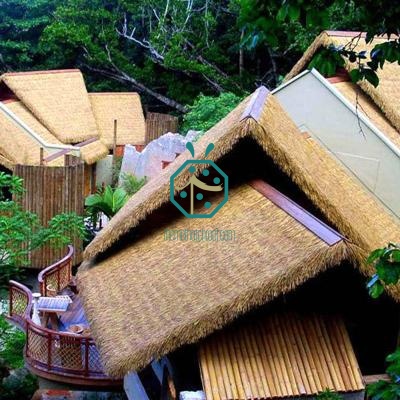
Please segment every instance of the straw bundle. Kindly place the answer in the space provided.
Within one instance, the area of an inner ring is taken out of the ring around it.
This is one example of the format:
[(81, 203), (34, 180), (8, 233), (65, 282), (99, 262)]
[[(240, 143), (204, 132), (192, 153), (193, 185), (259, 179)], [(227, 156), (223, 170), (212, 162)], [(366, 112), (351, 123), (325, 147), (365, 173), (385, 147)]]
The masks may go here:
[(315, 395), (327, 389), (343, 393), (364, 390), (363, 379), (349, 337), (342, 319), (334, 316), (306, 315), (282, 312), (255, 319), (247, 319), (240, 324), (218, 332), (205, 340), (199, 347), (199, 361), (204, 389), (208, 400), (255, 399), (284, 398)]
[(77, 143), (98, 136), (96, 124), (82, 74), (79, 70), (61, 70), (59, 71), (46, 71), (15, 73), (7, 73), (2, 75), (1, 79), (15, 94), (41, 123), (55, 136), (64, 143)]
[[(342, 239), (331, 247), (251, 187), (243, 185), (231, 191), (228, 203), (210, 220), (185, 218), (176, 210), (167, 213), (175, 222), (163, 224), (158, 215), (154, 217), (154, 229), (139, 241), (135, 241), (97, 264), (95, 268), (82, 268), (78, 275), (78, 285), (96, 342), (99, 347), (106, 370), (113, 376), (121, 377), (129, 371), (140, 369), (151, 361), (187, 343), (192, 343), (222, 327), (239, 315), (288, 291), (320, 272), (347, 259), (353, 259), (357, 248)], [(235, 231), (235, 241), (175, 241), (163, 240), (165, 227), (192, 230), (221, 228)]]
[[(36, 165), (40, 165), (40, 144), (31, 137), (2, 113), (0, 113), (0, 153), (13, 165), (17, 164)], [(10, 101), (4, 105), (8, 108), (37, 133), (49, 144), (62, 145), (62, 143), (47, 130), (30, 112), (20, 101)], [(63, 165), (63, 157), (48, 163), (53, 166)], [(44, 157), (50, 155), (49, 151), (44, 151)], [(6, 161), (3, 166), (10, 167)]]
[(122, 145), (128, 144), (137, 145), (143, 145), (145, 142), (145, 122), (140, 97), (137, 93), (90, 93), (89, 96), (96, 121), (102, 142), (110, 149), (112, 149), (114, 140), (114, 120), (117, 120), (117, 130), (116, 145)]
[[(378, 69), (378, 74), (380, 81), (379, 85), (376, 89), (368, 82), (364, 80), (358, 83), (364, 92), (367, 93), (397, 130), (400, 130), (400, 99), (398, 95), (400, 90), (399, 65), (396, 63), (390, 63), (386, 62), (383, 69)], [(375, 38), (371, 43), (366, 44), (365, 39), (365, 35), (358, 32), (345, 32), (323, 31), (315, 40), (306, 51), (301, 59), (295, 65), (286, 77), (286, 81), (292, 78), (305, 69), (313, 57), (321, 47), (327, 47), (330, 45), (339, 46), (348, 44), (354, 37), (353, 43), (355, 46), (354, 50), (357, 51), (365, 50), (370, 51), (375, 45), (385, 42), (387, 38)], [(356, 64), (348, 62), (346, 58), (346, 69), (349, 70), (356, 68)]]

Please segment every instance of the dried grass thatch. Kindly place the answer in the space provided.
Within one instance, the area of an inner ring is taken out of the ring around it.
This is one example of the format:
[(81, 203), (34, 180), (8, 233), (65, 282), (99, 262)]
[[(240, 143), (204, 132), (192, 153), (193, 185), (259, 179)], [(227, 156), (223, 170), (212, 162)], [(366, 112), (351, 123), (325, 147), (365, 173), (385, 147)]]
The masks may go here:
[(117, 120), (117, 132), (116, 145), (122, 145), (128, 144), (137, 145), (143, 145), (145, 142), (145, 136), (146, 130), (144, 117), (140, 97), (137, 93), (90, 93), (89, 96), (96, 121), (102, 142), (111, 150), (113, 146), (114, 136), (114, 120)]
[[(0, 152), (3, 156), (3, 160), (0, 161), (7, 168), (16, 164), (35, 165), (40, 165), (40, 144), (31, 137), (12, 121), (6, 117), (3, 113), (0, 113)], [(9, 101), (4, 105), (43, 138), (43, 140), (50, 144), (59, 145), (63, 144), (46, 129), (30, 112), (20, 101)], [(63, 158), (59, 158), (48, 164), (54, 166), (63, 165)], [(51, 153), (44, 151), (44, 157), (48, 157)]]
[[(398, 95), (400, 88), (400, 66), (396, 63), (390, 63), (386, 62), (383, 69), (378, 69), (378, 75), (380, 80), (379, 85), (376, 89), (368, 82), (364, 80), (358, 83), (364, 92), (369, 95), (375, 103), (397, 130), (400, 130), (400, 99)], [(386, 41), (386, 38), (376, 38), (370, 43), (366, 44), (365, 39), (365, 34), (358, 32), (347, 32), (323, 31), (315, 40), (306, 51), (301, 59), (295, 65), (286, 77), (286, 81), (297, 75), (306, 68), (313, 57), (321, 47), (327, 47), (330, 45), (338, 46), (347, 44), (352, 41), (355, 51), (367, 50), (370, 51), (375, 45)], [(346, 69), (350, 70), (356, 67), (355, 63), (350, 63), (346, 58)]]
[[(400, 227), (388, 213), (318, 144), (303, 137), (273, 95), (264, 96), (256, 116), (248, 113), (261, 97), (259, 92), (245, 100), (226, 117), (204, 135), (195, 146), (195, 159), (203, 159), (207, 144), (211, 142), (215, 144), (215, 148), (208, 157), (215, 161), (230, 151), (235, 143), (244, 137), (253, 137), (264, 150), (275, 162), (300, 188), (340, 232), (362, 248), (366, 254), (373, 249), (386, 244), (389, 240), (398, 241), (400, 237)], [(117, 241), (119, 237), (134, 227), (154, 210), (169, 201), (169, 176), (185, 161), (191, 158), (188, 152), (183, 154), (159, 175), (144, 186), (107, 225), (85, 250), (85, 259), (89, 259), (104, 251)], [(180, 174), (183, 183), (186, 178), (185, 174)]]
[[(384, 209), (321, 147), (317, 143), (302, 136), (274, 97), (262, 88), (246, 99), (226, 117), (204, 135), (195, 146), (195, 160), (204, 158), (206, 146), (211, 142), (216, 146), (207, 158), (215, 161), (228, 154), (241, 139), (247, 137), (253, 138), (278, 167), (289, 176), (331, 223), (351, 241), (341, 240), (330, 247), (287, 214), (246, 185), (231, 190), (228, 203), (211, 219), (188, 219), (181, 216), (172, 221), (174, 213), (166, 212), (162, 216), (170, 221), (164, 224), (159, 214), (169, 201), (169, 177), (191, 156), (183, 154), (157, 177), (144, 186), (108, 224), (86, 250), (86, 259), (102, 254), (101, 258), (87, 260), (78, 272), (78, 283), (87, 315), (107, 371), (114, 376), (122, 376), (130, 370), (143, 367), (153, 358), (167, 353), (186, 343), (195, 342), (249, 309), (293, 288), (321, 271), (346, 259), (356, 260), (363, 274), (370, 272), (363, 263), (364, 256), (372, 249), (400, 239), (400, 227)], [(164, 240), (162, 226), (167, 228), (188, 229), (235, 229), (238, 239), (234, 242), (172, 242)], [(139, 241), (127, 235), (119, 242), (120, 237), (134, 228), (139, 229), (154, 218), (157, 227), (144, 232), (144, 237)], [(175, 182), (178, 187), (188, 176), (183, 172)], [(400, 296), (396, 287), (391, 289), (392, 295), (399, 301)], [(198, 164), (197, 174), (205, 167)]]
[(59, 71), (46, 71), (11, 73), (2, 74), (1, 79), (15, 94), (38, 120), (55, 136), (63, 143), (77, 143), (98, 136), (98, 132), (91, 105), (82, 75), (79, 70), (61, 70)]
[(235, 241), (165, 241), (163, 226), (159, 226), (139, 241), (129, 244), (122, 250), (100, 262), (92, 269), (87, 266), (78, 275), (80, 292), (96, 343), (99, 347), (106, 370), (113, 376), (121, 377), (129, 371), (146, 366), (153, 358), (157, 358), (187, 343), (192, 343), (222, 327), (239, 315), (292, 289), (326, 268), (339, 264), (342, 260), (354, 258), (355, 247), (343, 239), (330, 246), (250, 186), (243, 185), (231, 191), (228, 203), (210, 220), (190, 219), (180, 216), (174, 222), (164, 226), (171, 229), (212, 230), (216, 228), (235, 231)]
[(83, 145), (79, 146), (80, 150), (80, 156), (85, 163), (90, 165), (94, 163), (103, 158), (109, 154), (108, 148), (106, 146), (102, 141), (98, 139), (88, 144)]

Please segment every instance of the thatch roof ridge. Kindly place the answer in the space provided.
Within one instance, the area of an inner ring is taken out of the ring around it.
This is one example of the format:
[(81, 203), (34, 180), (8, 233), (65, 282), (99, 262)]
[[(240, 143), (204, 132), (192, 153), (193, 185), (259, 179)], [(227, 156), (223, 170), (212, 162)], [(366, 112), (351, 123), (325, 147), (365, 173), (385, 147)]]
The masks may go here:
[[(366, 94), (371, 98), (397, 130), (400, 131), (400, 114), (399, 110), (400, 102), (397, 95), (400, 89), (400, 68), (398, 64), (386, 62), (383, 68), (377, 71), (380, 82), (379, 86), (376, 88), (368, 82), (363, 80), (357, 83)], [(321, 47), (327, 47), (330, 45), (343, 45), (347, 43), (348, 39), (360, 37), (365, 39), (365, 33), (357, 32), (329, 31), (322, 31), (304, 53), (284, 79), (285, 82), (293, 78), (306, 68), (313, 57)], [(370, 49), (378, 43), (386, 41), (386, 37), (375, 37), (372, 43), (364, 44), (357, 43), (355, 50), (361, 47)], [(354, 68), (354, 63), (350, 63), (348, 59), (345, 59), (345, 67), (348, 71)]]

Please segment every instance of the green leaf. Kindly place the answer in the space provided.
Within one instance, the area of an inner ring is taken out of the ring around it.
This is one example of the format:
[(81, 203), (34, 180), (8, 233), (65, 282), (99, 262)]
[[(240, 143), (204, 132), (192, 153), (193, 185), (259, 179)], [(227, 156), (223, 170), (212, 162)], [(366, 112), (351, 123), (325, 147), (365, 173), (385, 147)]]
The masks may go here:
[(278, 11), (276, 18), (278, 21), (283, 22), (286, 18), (288, 14), (288, 10), (289, 6), (288, 4), (283, 4)]
[(289, 5), (287, 13), (291, 21), (296, 21), (299, 19), (300, 15), (300, 8), (298, 4), (293, 4), (293, 3)]
[(380, 248), (371, 252), (366, 261), (369, 265), (370, 264), (377, 259), (381, 257), (385, 250), (386, 249)]
[(350, 71), (349, 74), (352, 82), (356, 83), (363, 78), (363, 75), (360, 69), (354, 69)]
[(380, 281), (377, 281), (376, 283), (369, 288), (369, 293), (371, 297), (375, 299), (381, 296), (381, 295), (384, 291), (384, 288)]
[(379, 78), (375, 71), (372, 71), (374, 70), (368, 68), (364, 70), (364, 75), (365, 79), (369, 82), (375, 87), (377, 87), (379, 84)]

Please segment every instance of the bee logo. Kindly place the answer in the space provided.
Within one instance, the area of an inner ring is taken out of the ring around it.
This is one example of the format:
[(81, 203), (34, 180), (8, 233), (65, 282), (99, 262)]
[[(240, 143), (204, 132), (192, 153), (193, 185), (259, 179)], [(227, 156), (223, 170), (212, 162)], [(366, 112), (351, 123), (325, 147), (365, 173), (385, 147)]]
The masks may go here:
[[(228, 176), (211, 160), (206, 159), (202, 160), (191, 159), (184, 162), (170, 178), (170, 200), (187, 218), (210, 218), (228, 201)], [(176, 178), (183, 173), (187, 173), (189, 177), (187, 181), (179, 186), (175, 184)], [(194, 158), (194, 148), (192, 142), (187, 142), (186, 147)], [(210, 143), (206, 148), (205, 157), (214, 149), (214, 144)], [(211, 199), (212, 193), (221, 192), (223, 196), (218, 196)], [(196, 176), (196, 171), (201, 171), (201, 179)], [(175, 191), (178, 192), (175, 199)]]

